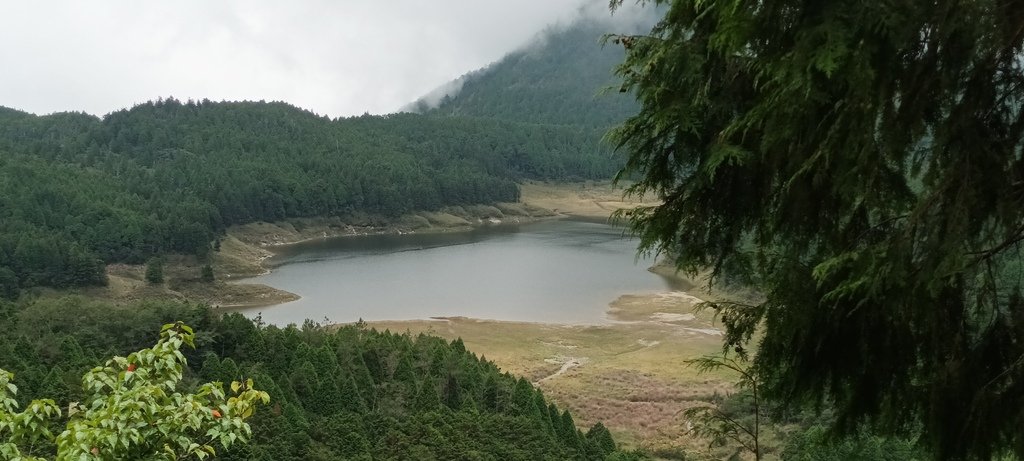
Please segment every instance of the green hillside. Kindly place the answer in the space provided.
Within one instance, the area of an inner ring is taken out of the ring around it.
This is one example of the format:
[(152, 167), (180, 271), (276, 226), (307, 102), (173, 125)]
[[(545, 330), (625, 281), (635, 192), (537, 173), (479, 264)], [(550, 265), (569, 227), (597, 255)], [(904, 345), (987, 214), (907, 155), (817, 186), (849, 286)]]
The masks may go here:
[[(494, 364), (467, 351), (460, 340), (449, 343), (439, 337), (401, 335), (370, 330), (354, 325), (333, 330), (308, 324), (300, 328), (261, 327), (237, 314), (222, 316), (203, 307), (172, 303), (147, 303), (124, 308), (67, 298), (18, 304), (0, 302), (0, 317), (6, 334), (0, 335), (1, 367), (15, 373), (20, 405), (41, 397), (54, 398), (61, 407), (84, 398), (80, 376), (112, 355), (123, 355), (151, 344), (161, 323), (183, 320), (197, 329), (197, 348), (183, 350), (189, 363), (185, 383), (214, 381), (229, 382), (246, 377), (271, 395), (271, 405), (259, 409), (251, 420), (253, 441), (218, 454), (221, 460), (402, 460), (406, 459), (529, 460), (570, 460), (637, 459), (634, 455), (617, 452), (614, 440), (600, 423), (585, 432), (578, 431), (570, 414), (552, 404), (527, 381), (501, 372)], [(27, 443), (21, 448), (36, 455), (52, 455), (52, 445)]]
[(169, 99), (143, 104), (99, 118), (74, 112), (37, 116), (9, 109), (0, 110), (0, 245), (0, 295), (12, 296), (20, 288), (40, 285), (57, 287), (104, 284), (103, 263), (120, 262), (140, 263), (153, 256), (172, 253), (206, 256), (215, 237), (229, 225), (309, 216), (343, 216), (354, 213), (395, 216), (415, 210), (433, 210), (444, 206), (517, 201), (517, 179), (553, 180), (607, 178), (616, 171), (620, 163), (597, 143), (598, 131), (589, 128), (531, 124), (489, 119), (402, 114), (331, 119), (282, 103), (244, 102), (181, 102)]
[(624, 53), (621, 47), (601, 45), (601, 36), (610, 33), (631, 33), (645, 29), (640, 26), (583, 17), (567, 26), (551, 28), (526, 47), (511, 53), (486, 68), (467, 74), (434, 94), (415, 102), (409, 109), (430, 114), (482, 117), (543, 124), (577, 125), (604, 128), (614, 126), (637, 111), (638, 107), (632, 95), (617, 92), (619, 78), (613, 76), (613, 68), (623, 61)]

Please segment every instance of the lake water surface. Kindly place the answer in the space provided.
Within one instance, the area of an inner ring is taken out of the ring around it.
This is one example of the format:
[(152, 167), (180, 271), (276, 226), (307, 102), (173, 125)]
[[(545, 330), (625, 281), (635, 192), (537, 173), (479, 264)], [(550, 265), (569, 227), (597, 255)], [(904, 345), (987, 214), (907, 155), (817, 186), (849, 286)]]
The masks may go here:
[(306, 242), (277, 248), (271, 262), (275, 267), (270, 274), (246, 280), (297, 293), (302, 299), (280, 305), (239, 310), (249, 316), (260, 314), (265, 322), (274, 324), (301, 323), (307, 318), (322, 322), (350, 322), (358, 320), (400, 320), (455, 316), (502, 320), (559, 323), (604, 323), (608, 304), (623, 294), (657, 292), (683, 288), (673, 281), (647, 271), (651, 261), (635, 259), (636, 241), (623, 237), (622, 229), (603, 224), (569, 220), (555, 220), (522, 225), (496, 225), (458, 233), (342, 237)]

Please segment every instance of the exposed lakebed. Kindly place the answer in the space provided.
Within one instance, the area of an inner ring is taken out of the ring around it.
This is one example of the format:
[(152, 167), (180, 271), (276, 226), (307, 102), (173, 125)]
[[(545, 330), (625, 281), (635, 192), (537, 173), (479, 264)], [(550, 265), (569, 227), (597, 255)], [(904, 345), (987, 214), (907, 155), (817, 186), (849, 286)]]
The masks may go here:
[(563, 219), (521, 225), (507, 224), (486, 226), (467, 232), (430, 234), (380, 235), (328, 238), (274, 248), (275, 256), (267, 262), (275, 268), (271, 273), (245, 281), (260, 283), (301, 295), (301, 299), (280, 305), (238, 310), (250, 316), (261, 314), (264, 321), (273, 324), (302, 323), (306, 318), (321, 322), (350, 322), (358, 320), (402, 320), (457, 316), (498, 320), (555, 323), (604, 323), (608, 304), (623, 294), (657, 292), (682, 288), (678, 282), (646, 271), (650, 261), (636, 259), (636, 240), (624, 237), (622, 229), (605, 224)]

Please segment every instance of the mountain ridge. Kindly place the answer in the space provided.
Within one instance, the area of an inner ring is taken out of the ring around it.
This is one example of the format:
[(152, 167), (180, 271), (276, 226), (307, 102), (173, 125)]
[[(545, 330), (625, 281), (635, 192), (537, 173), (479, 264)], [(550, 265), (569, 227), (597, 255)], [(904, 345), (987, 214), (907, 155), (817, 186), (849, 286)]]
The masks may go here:
[(632, 96), (617, 92), (620, 81), (613, 73), (614, 69), (624, 58), (624, 51), (614, 46), (603, 46), (601, 38), (610, 33), (637, 34), (653, 25), (656, 16), (652, 13), (640, 16), (628, 16), (624, 19), (604, 18), (583, 14), (575, 21), (566, 25), (550, 27), (525, 46), (511, 52), (492, 64), (469, 72), (445, 84), (402, 109), (406, 111), (433, 115), (481, 117), (523, 122), (562, 125), (577, 125), (601, 128), (611, 127), (635, 112), (638, 107)]

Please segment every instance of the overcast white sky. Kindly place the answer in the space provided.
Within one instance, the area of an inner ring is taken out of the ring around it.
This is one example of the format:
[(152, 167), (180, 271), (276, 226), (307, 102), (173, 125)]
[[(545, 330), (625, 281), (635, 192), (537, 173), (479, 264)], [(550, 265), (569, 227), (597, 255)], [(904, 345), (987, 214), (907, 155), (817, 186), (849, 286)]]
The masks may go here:
[(300, 0), (256, 1), (178, 0), (161, 2), (129, 0), (78, 1), (0, 0), (0, 101), (0, 105), (40, 114), (76, 110), (101, 115), (159, 97), (223, 100), (281, 100), (330, 116), (391, 112), (465, 72), (485, 66), (524, 43), (549, 24), (571, 20), (585, 0)]

